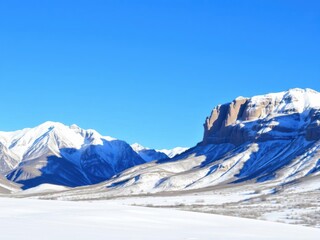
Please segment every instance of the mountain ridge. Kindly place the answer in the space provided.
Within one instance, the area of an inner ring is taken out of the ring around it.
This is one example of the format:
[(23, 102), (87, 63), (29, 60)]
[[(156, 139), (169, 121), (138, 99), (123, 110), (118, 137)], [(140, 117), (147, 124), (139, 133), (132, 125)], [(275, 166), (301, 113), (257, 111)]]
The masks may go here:
[(144, 150), (143, 152), (135, 151), (127, 142), (108, 136), (102, 136), (96, 131), (92, 129), (85, 130), (74, 124), (70, 126), (57, 122), (47, 121), (33, 128), (26, 128), (21, 130), (8, 132), (0, 132), (0, 172), (5, 175), (8, 179), (22, 185), (24, 189), (37, 186), (46, 183), (71, 187), (94, 184), (108, 179), (126, 169), (147, 162), (155, 160), (169, 158), (166, 154), (152, 149)]
[(0, 132), (0, 145), (2, 149), (1, 153), (2, 173), (6, 174), (7, 178), (15, 182), (23, 184), (25, 189), (31, 187), (44, 183), (60, 184), (72, 187), (96, 183), (107, 179), (121, 171), (129, 167), (146, 162), (131, 149), (130, 145), (120, 140), (114, 138), (102, 136), (93, 129), (84, 130), (75, 125), (67, 126), (57, 122), (48, 121), (34, 128), (24, 128), (26, 129), (10, 132)]

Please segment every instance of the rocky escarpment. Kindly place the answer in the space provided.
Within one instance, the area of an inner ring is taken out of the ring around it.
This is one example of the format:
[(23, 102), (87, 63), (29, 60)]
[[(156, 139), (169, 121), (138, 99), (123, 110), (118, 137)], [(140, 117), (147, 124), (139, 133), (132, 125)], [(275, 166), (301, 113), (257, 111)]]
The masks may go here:
[(220, 105), (214, 108), (211, 114), (206, 120), (204, 127), (204, 135), (202, 144), (210, 144), (231, 143), (235, 145), (239, 145), (249, 141), (260, 141), (286, 139), (294, 138), (303, 134), (308, 141), (320, 139), (320, 93), (310, 89), (292, 89), (286, 92), (276, 93), (248, 98), (239, 97), (230, 103)]

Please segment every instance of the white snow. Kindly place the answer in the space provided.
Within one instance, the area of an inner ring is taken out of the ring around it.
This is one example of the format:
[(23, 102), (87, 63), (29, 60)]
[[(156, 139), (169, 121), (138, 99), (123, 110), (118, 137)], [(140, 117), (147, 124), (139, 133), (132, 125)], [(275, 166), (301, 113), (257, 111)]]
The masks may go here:
[(262, 221), (223, 216), (200, 213), (180, 211), (171, 209), (148, 208), (123, 205), (109, 201), (79, 202), (46, 201), (42, 200), (0, 198), (0, 215), (1, 238), (9, 240), (31, 239), (40, 240), (66, 240), (70, 239), (85, 240), (91, 239), (98, 240), (112, 239), (119, 240), (189, 240), (207, 240), (218, 239), (231, 240), (288, 239), (292, 240), (319, 239), (320, 229)]
[(149, 148), (143, 146), (138, 143), (135, 143), (131, 145), (132, 149), (136, 152), (139, 152), (145, 150), (149, 150)]
[(256, 96), (250, 98), (250, 103), (253, 107), (259, 105), (264, 102), (269, 101), (276, 104), (276, 108), (271, 111), (275, 114), (280, 114), (286, 111), (293, 111), (301, 113), (306, 110), (312, 108), (316, 108), (316, 109), (320, 108), (320, 93), (308, 88), (304, 89), (294, 88), (287, 91)]
[[(170, 158), (172, 158), (188, 150), (188, 148), (184, 147), (176, 147), (172, 149), (163, 149), (159, 150), (155, 149), (156, 152), (164, 153), (165, 154)], [(135, 143), (131, 145), (132, 149), (136, 152), (139, 153), (145, 150), (151, 150), (150, 148), (142, 146), (142, 145), (138, 143)]]
[[(24, 128), (26, 129), (10, 132), (4, 132), (0, 131), (0, 143), (4, 145), (7, 150), (6, 154), (15, 159), (18, 163), (25, 160), (35, 159), (45, 155), (53, 155), (61, 157), (61, 149), (65, 148), (67, 149), (71, 148), (80, 149), (87, 145), (103, 145), (103, 140), (110, 142), (118, 139), (116, 139), (109, 136), (103, 136), (93, 129), (84, 130), (74, 124), (70, 126), (57, 122), (48, 121), (33, 128)], [(13, 168), (17, 166), (12, 166)]]
[(0, 174), (0, 192), (1, 194), (1, 190), (5, 190), (12, 193), (19, 191), (20, 191), (20, 189), (19, 185), (9, 181), (4, 177)]
[(69, 188), (64, 186), (51, 184), (41, 184), (37, 186), (23, 191), (18, 194), (21, 194), (23, 195), (28, 194), (32, 194), (43, 193), (54, 192), (68, 190)]
[(185, 147), (176, 147), (172, 149), (166, 149), (158, 150), (156, 151), (164, 153), (170, 158), (176, 157), (175, 156), (180, 154), (186, 151), (187, 150), (189, 149)]

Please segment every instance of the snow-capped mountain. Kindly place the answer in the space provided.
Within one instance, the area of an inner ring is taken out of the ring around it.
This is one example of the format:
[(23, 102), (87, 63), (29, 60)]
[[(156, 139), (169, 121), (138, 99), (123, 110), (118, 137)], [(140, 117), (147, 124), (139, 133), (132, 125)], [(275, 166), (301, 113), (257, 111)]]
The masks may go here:
[(172, 149), (164, 149), (158, 150), (156, 151), (161, 152), (165, 154), (170, 158), (172, 158), (186, 151), (187, 150), (189, 149), (185, 147), (176, 147)]
[(179, 147), (174, 148), (169, 150), (165, 149), (160, 150), (152, 149), (145, 147), (137, 143), (135, 143), (131, 145), (131, 146), (135, 152), (136, 152), (147, 162), (149, 162), (155, 160), (159, 160), (167, 158), (172, 158), (177, 155), (187, 150), (187, 148)]
[(124, 171), (115, 178), (96, 186), (87, 189), (86, 193), (112, 195), (123, 195), (132, 194), (196, 190), (219, 186), (227, 186), (243, 184), (266, 184), (276, 192), (288, 184), (300, 182), (304, 179), (319, 175), (320, 170), (320, 93), (310, 89), (292, 89), (285, 92), (275, 93), (248, 98), (240, 97), (229, 103), (217, 106), (206, 120), (204, 126), (204, 136), (202, 141), (194, 147), (171, 159), (169, 158), (156, 161), (137, 166)]
[(145, 160), (147, 162), (151, 162), (149, 161), (164, 159), (169, 157), (165, 154), (161, 152), (156, 151), (155, 149), (151, 149), (144, 147), (141, 145), (137, 143), (135, 143), (131, 145), (132, 149), (138, 154), (139, 154), (141, 158)]
[(211, 114), (206, 120), (204, 125), (205, 131), (204, 133), (203, 144), (214, 143), (212, 144), (231, 143), (238, 146), (248, 141), (285, 140), (295, 138), (304, 133), (306, 140), (317, 140), (319, 132), (319, 120), (320, 96), (318, 92), (310, 89), (292, 89), (286, 92), (276, 93), (248, 98), (239, 97), (230, 103), (220, 105), (214, 108)]
[(36, 127), (13, 132), (0, 132), (0, 136), (1, 172), (5, 174), (9, 180), (23, 184), (25, 188), (36, 186), (43, 183), (47, 183), (63, 185), (72, 187), (96, 183), (110, 178), (114, 175), (128, 168), (145, 162), (126, 142), (111, 138), (102, 136), (94, 130), (84, 130), (75, 125), (69, 126), (54, 122), (47, 122)]

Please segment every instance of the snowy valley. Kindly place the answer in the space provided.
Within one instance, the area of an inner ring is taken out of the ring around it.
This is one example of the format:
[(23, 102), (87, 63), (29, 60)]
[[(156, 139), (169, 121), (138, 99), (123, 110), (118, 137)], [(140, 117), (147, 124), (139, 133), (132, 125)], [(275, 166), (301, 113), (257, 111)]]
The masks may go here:
[[(137, 212), (137, 216), (128, 217), (124, 224), (136, 229), (129, 221), (144, 222), (145, 215), (152, 215), (149, 220), (160, 224), (155, 231), (161, 231), (164, 217), (173, 213), (173, 221), (181, 222), (186, 217), (193, 219), (186, 223), (195, 226), (196, 235), (179, 233), (173, 231), (172, 235), (159, 235), (159, 239), (211, 239), (221, 234), (218, 229), (228, 227), (239, 230), (238, 239), (267, 239), (268, 235), (260, 236), (263, 227), (273, 227), (280, 230), (274, 232), (273, 239), (284, 239), (280, 229), (289, 229), (291, 236), (286, 239), (316, 239), (320, 232), (318, 229), (218, 216), (191, 212), (201, 212), (295, 224), (312, 227), (320, 228), (320, 93), (310, 89), (292, 89), (288, 91), (257, 96), (249, 98), (239, 97), (229, 103), (216, 106), (205, 120), (203, 139), (189, 149), (180, 147), (170, 150), (156, 150), (141, 146), (137, 143), (130, 145), (124, 141), (102, 136), (94, 130), (84, 130), (75, 125), (69, 126), (53, 122), (47, 122), (37, 127), (13, 132), (0, 132), (0, 188), (2, 208), (11, 204), (9, 198), (21, 198), (29, 204), (40, 204), (34, 199), (84, 201), (74, 204), (75, 208), (82, 206), (96, 212), (101, 212), (99, 219), (84, 220), (81, 215), (78, 224), (97, 221), (99, 226), (105, 220), (115, 219), (116, 209), (122, 214)], [(241, 229), (242, 224), (247, 224), (256, 229), (249, 237)], [(51, 206), (39, 212), (29, 212), (36, 218), (56, 207), (49, 201)], [(57, 202), (58, 212), (62, 210), (69, 202)], [(29, 214), (19, 210), (17, 216), (22, 217)], [(58, 221), (63, 216), (59, 215), (49, 221)], [(11, 216), (9, 211), (4, 213), (7, 218)], [(231, 233), (229, 237), (224, 239), (235, 239)], [(194, 219), (199, 218), (199, 222), (193, 223)], [(19, 205), (18, 199), (11, 199)], [(124, 235), (116, 239), (126, 239)], [(110, 226), (110, 232), (116, 226)], [(308, 238), (304, 238), (303, 230)]]

